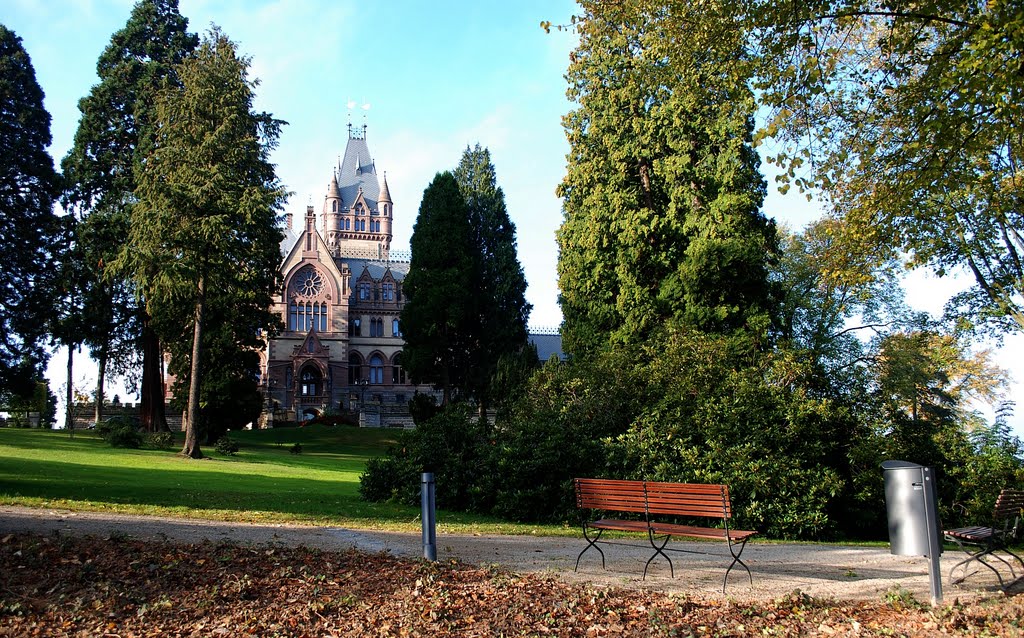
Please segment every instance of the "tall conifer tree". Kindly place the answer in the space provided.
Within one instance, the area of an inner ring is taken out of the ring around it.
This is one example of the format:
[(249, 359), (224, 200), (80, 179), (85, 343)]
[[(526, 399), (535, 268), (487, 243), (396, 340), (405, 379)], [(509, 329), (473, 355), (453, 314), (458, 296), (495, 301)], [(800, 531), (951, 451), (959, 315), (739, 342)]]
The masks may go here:
[(78, 105), (82, 115), (72, 148), (62, 162), (67, 184), (65, 202), (82, 216), (75, 235), (84, 284), (77, 292), (81, 316), (72, 319), (77, 325), (68, 338), (83, 340), (91, 347), (99, 365), (96, 419), (101, 418), (101, 395), (108, 361), (124, 369), (141, 337), (142, 369), (141, 416), (146, 429), (165, 429), (163, 386), (160, 370), (161, 349), (146, 310), (133, 303), (130, 282), (107, 267), (116, 258), (129, 228), (129, 209), (134, 201), (138, 168), (149, 149), (154, 133), (156, 92), (165, 81), (174, 82), (175, 67), (198, 45), (197, 35), (187, 32), (188, 22), (179, 12), (177, 0), (142, 0), (135, 5), (125, 27), (115, 33), (97, 63), (99, 82)]
[(492, 401), (491, 382), (501, 358), (518, 353), (526, 346), (529, 314), (532, 307), (525, 299), (527, 284), (517, 253), (515, 226), (508, 215), (503, 191), (497, 184), (496, 172), (488, 150), (477, 144), (473, 149), (467, 147), (454, 174), (466, 203), (477, 262), (474, 273), (479, 320), (475, 329), (477, 345), (474, 350), (474, 369), (468, 380), (472, 385), (471, 390), (485, 411)]
[(267, 114), (252, 112), (255, 83), (247, 78), (248, 59), (238, 57), (235, 45), (216, 27), (195, 52), (176, 69), (180, 86), (167, 81), (157, 101), (156, 121), (158, 134), (138, 176), (137, 201), (132, 210), (129, 239), (117, 265), (127, 271), (160, 314), (154, 317), (165, 334), (174, 336), (171, 351), (177, 362), (188, 361), (186, 440), (181, 454), (194, 458), (202, 457), (199, 442), (200, 397), (208, 364), (203, 347), (224, 339), (224, 325), (207, 333), (207, 317), (215, 308), (243, 328), (242, 335), (228, 334), (229, 345), (217, 351), (222, 356), (235, 356), (237, 347), (251, 346), (256, 330), (273, 331), (277, 325), (268, 310), (277, 285), (280, 235), (275, 216), (286, 198), (268, 156), (279, 138), (281, 122)]
[(449, 171), (437, 175), (424, 192), (410, 243), (412, 254), (410, 270), (403, 287), (408, 298), (400, 316), (404, 341), (403, 364), (415, 383), (432, 383), (443, 391), (443, 403), (448, 404), (456, 393), (466, 388), (466, 378), (472, 368), (472, 350), (478, 316), (478, 303), (475, 286), (476, 253), (465, 202), (455, 177)]
[[(774, 300), (768, 280), (768, 265), (777, 252), (774, 226), (760, 212), (765, 186), (751, 142), (753, 104), (739, 31), (678, 32), (672, 3), (611, 3), (584, 0), (579, 42), (568, 71), (569, 97), (580, 105), (563, 119), (570, 147), (567, 174), (558, 191), (564, 199), (565, 219), (558, 233), (560, 256), (558, 268), (566, 350), (580, 356), (610, 343), (629, 343), (641, 340), (670, 318), (704, 331), (727, 332), (745, 328), (764, 333), (770, 323)], [(715, 11), (713, 3), (700, 10)]]
[(51, 281), (57, 224), (53, 211), (57, 180), (52, 159), (46, 149), (51, 141), (50, 116), (43, 106), (44, 94), (36, 79), (34, 69), (19, 36), (0, 24), (0, 394), (31, 395), (46, 355), (40, 343), (54, 309)]

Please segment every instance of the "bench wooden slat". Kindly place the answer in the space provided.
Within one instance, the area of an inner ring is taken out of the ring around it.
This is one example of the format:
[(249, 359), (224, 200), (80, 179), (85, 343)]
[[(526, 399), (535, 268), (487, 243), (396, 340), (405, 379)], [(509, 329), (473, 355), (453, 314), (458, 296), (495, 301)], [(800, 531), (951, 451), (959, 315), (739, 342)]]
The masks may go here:
[(695, 538), (720, 539), (725, 539), (730, 538), (734, 541), (739, 541), (749, 537), (755, 535), (757, 531), (744, 531), (720, 528), (709, 528), (681, 525), (658, 523), (652, 523), (651, 527), (656, 534), (670, 534), (674, 536), (681, 536)]
[[(643, 513), (643, 520), (624, 520), (604, 518), (583, 523), (583, 534), (588, 543), (577, 558), (576, 569), (587, 550), (597, 546), (603, 530), (646, 533), (655, 552), (645, 566), (644, 577), (651, 562), (659, 555), (668, 560), (671, 571), (672, 563), (664, 551), (674, 551), (666, 546), (670, 539), (677, 536), (721, 540), (726, 542), (733, 560), (726, 571), (723, 583), (723, 593), (731, 570), (737, 563), (746, 570), (752, 583), (750, 570), (740, 557), (748, 539), (758, 532), (729, 529), (728, 522), (732, 514), (728, 486), (720, 484), (695, 484), (576, 478), (574, 482), (578, 507), (609, 512)], [(709, 518), (721, 520), (724, 524), (722, 528), (659, 522), (652, 519), (651, 514), (662, 514), (685, 518)], [(588, 533), (589, 529), (598, 530), (593, 538)], [(601, 551), (602, 566), (605, 557)]]
[(1012, 489), (1003, 489), (997, 499), (994, 511), (994, 519), (1005, 519), (1020, 516), (1024, 507), (1024, 491)]

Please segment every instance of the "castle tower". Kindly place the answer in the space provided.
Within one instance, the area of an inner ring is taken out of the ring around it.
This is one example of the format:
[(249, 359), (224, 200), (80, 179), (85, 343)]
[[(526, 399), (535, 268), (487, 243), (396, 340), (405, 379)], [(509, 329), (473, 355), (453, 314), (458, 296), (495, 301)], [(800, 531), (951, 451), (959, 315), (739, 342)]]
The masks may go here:
[[(380, 183), (373, 160), (366, 142), (366, 125), (354, 127), (350, 124), (348, 128), (349, 136), (344, 154), (325, 201), (325, 219), (328, 214), (328, 207), (337, 201), (340, 214), (332, 243), (331, 227), (327, 226), (326, 241), (338, 257), (354, 257), (385, 260), (389, 258), (392, 229), (393, 206), (386, 182)], [(336, 182), (338, 200), (332, 199), (331, 190)]]
[(322, 214), (325, 241), (333, 253), (341, 239), (341, 235), (344, 230), (343, 213), (343, 203), (336, 174), (332, 172), (332, 178), (328, 186), (324, 202)]

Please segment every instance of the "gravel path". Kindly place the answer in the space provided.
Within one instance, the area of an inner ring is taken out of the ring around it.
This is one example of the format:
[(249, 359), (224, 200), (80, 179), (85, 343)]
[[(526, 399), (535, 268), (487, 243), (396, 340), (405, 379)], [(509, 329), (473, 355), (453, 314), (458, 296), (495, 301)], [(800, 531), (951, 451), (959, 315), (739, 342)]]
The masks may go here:
[[(439, 560), (457, 559), (472, 565), (496, 564), (518, 572), (546, 572), (571, 582), (677, 592), (720, 598), (723, 577), (730, 560), (723, 543), (672, 543), (674, 547), (709, 553), (671, 554), (676, 569), (673, 579), (664, 560), (653, 562), (647, 580), (640, 579), (650, 552), (642, 543), (604, 547), (608, 568), (602, 571), (599, 556), (592, 550), (584, 556), (578, 572), (573, 571), (577, 556), (584, 545), (583, 539), (525, 536), (488, 536), (438, 533), (436, 554)], [(907, 589), (920, 601), (930, 600), (927, 558), (892, 556), (887, 547), (873, 548), (846, 545), (750, 543), (743, 556), (753, 573), (752, 587), (741, 567), (733, 570), (729, 578), (728, 597), (738, 600), (772, 600), (795, 590), (817, 597), (857, 600), (879, 600), (892, 590)], [(326, 550), (356, 549), (373, 553), (383, 552), (402, 557), (422, 557), (421, 534), (289, 525), (267, 525), (0, 506), (0, 533), (25, 532), (107, 536), (115, 534), (180, 542), (227, 541), (232, 543), (313, 547)], [(949, 586), (948, 572), (961, 556), (949, 551), (942, 558), (944, 601), (1001, 595), (995, 575), (987, 570), (973, 574), (963, 586)], [(1024, 592), (1024, 584), (1017, 582), (1010, 592)]]

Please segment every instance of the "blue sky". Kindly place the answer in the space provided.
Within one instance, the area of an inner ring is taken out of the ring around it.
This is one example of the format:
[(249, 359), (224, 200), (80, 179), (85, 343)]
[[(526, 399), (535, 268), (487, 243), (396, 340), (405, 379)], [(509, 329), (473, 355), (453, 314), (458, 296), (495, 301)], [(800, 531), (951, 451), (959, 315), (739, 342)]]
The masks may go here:
[[(347, 140), (347, 124), (368, 125), (367, 141), (379, 172), (386, 172), (395, 207), (394, 248), (407, 248), (422, 192), (437, 172), (454, 168), (466, 146), (478, 143), (489, 148), (511, 217), (517, 226), (519, 253), (529, 284), (528, 299), (533, 304), (532, 327), (556, 327), (562, 318), (557, 304), (555, 232), (561, 221), (561, 202), (553, 193), (563, 174), (568, 149), (560, 119), (570, 109), (563, 77), (575, 39), (567, 32), (544, 33), (539, 22), (567, 23), (576, 6), (569, 0), (462, 1), (178, 0), (192, 31), (205, 32), (212, 23), (221, 27), (252, 60), (251, 74), (259, 79), (257, 106), (288, 122), (273, 158), (283, 183), (294, 193), (286, 208), (300, 220), (309, 202), (319, 211), (330, 175)], [(32, 59), (53, 120), (51, 153), (58, 163), (70, 147), (79, 117), (77, 103), (97, 81), (95, 63), (115, 31), (125, 26), (133, 0), (0, 0), (0, 21), (18, 34)], [(764, 211), (797, 230), (817, 215), (816, 209), (799, 196), (781, 197), (771, 189)], [(950, 285), (919, 273), (908, 284), (908, 300), (925, 310), (938, 311)], [(1022, 339), (1015, 337), (999, 353), (1002, 366), (1024, 370), (1018, 362)], [(1013, 394), (1021, 397), (1016, 430), (1024, 435), (1024, 388), (1015, 384)], [(64, 382), (59, 358), (51, 367), (55, 387)]]

